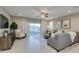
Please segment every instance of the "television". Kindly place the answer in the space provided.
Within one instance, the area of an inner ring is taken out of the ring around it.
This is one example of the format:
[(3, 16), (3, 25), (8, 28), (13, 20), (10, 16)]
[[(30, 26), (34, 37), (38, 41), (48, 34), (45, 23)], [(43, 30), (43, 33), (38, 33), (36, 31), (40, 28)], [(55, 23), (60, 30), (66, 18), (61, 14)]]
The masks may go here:
[(1, 14), (0, 15), (0, 28), (8, 28), (9, 26), (8, 18)]

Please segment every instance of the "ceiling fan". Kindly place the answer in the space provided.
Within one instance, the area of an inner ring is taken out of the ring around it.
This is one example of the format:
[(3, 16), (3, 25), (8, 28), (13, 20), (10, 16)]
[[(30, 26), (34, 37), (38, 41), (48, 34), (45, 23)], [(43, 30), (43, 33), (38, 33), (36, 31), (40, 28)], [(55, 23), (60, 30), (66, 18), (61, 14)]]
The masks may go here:
[(45, 18), (49, 16), (49, 14), (47, 10), (41, 9), (43, 10), (38, 11), (34, 11), (34, 13), (38, 16), (43, 17), (41, 18)]
[(46, 10), (41, 10), (40, 15), (41, 13), (41, 17), (48, 17), (48, 11)]

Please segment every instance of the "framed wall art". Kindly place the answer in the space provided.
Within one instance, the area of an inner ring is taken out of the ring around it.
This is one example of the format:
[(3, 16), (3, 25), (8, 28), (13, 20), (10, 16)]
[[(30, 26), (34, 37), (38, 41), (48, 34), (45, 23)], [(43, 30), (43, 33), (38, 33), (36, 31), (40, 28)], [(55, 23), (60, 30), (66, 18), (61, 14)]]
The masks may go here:
[(62, 21), (57, 21), (56, 23), (56, 27), (57, 29), (61, 29), (62, 27)]
[(62, 27), (64, 29), (69, 29), (71, 27), (70, 24), (70, 22), (71, 24), (70, 19), (67, 19), (62, 21), (63, 22)]

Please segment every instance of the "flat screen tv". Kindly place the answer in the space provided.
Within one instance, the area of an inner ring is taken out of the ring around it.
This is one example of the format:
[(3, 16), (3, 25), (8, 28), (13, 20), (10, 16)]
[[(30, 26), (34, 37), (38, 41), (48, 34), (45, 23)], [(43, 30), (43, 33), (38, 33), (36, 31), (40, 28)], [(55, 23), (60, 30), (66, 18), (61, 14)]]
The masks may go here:
[(0, 28), (8, 28), (9, 26), (8, 18), (1, 14), (0, 15)]

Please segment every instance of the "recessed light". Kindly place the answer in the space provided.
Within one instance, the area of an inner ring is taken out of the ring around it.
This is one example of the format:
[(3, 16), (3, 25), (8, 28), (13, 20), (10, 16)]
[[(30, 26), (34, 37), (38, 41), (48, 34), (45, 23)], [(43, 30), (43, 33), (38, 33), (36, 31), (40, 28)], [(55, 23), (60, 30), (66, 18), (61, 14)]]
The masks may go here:
[(71, 10), (66, 11), (70, 13), (71, 13)]

